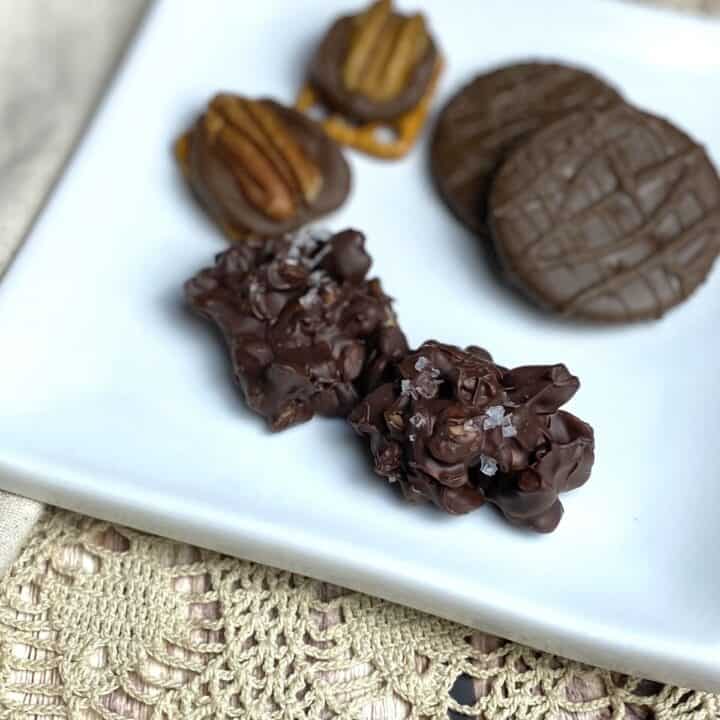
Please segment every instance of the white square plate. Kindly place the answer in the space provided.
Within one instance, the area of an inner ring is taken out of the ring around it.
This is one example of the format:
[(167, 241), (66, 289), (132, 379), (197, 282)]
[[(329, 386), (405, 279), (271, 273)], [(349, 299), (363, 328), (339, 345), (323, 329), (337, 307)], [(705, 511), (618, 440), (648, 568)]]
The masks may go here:
[[(366, 231), (375, 271), (397, 300), (398, 313), (413, 345), (433, 336), (450, 343), (485, 345), (503, 365), (564, 361), (584, 382), (570, 408), (597, 429), (597, 464), (589, 484), (563, 498), (567, 513), (555, 534), (541, 537), (510, 528), (489, 508), (459, 519), (406, 505), (371, 472), (368, 456), (349, 428), (339, 421), (320, 420), (272, 437), (231, 386), (228, 364), (210, 328), (184, 311), (181, 284), (225, 245), (215, 228), (190, 200), (170, 154), (171, 142), (218, 88), (293, 100), (309, 53), (331, 18), (360, 0), (268, 0), (262, 2), (167, 0), (156, 5), (96, 119), (31, 237), (0, 287), (0, 482), (3, 487), (69, 508), (363, 590), (571, 657), (693, 687), (720, 689), (720, 566), (714, 559), (720, 543), (720, 452), (719, 371), (720, 267), (694, 297), (658, 323), (606, 329), (571, 326), (531, 310), (493, 279), (471, 235), (457, 224), (435, 194), (426, 171), (427, 132), (409, 159), (387, 163), (349, 153), (356, 185), (350, 201), (327, 222), (337, 230), (350, 224)], [(474, 73), (496, 64), (529, 56), (557, 58), (593, 67), (616, 82), (633, 102), (675, 119), (720, 159), (720, 24), (603, 0), (516, 0), (509, 2), (425, 0), (423, 4), (448, 60), (440, 101)]]

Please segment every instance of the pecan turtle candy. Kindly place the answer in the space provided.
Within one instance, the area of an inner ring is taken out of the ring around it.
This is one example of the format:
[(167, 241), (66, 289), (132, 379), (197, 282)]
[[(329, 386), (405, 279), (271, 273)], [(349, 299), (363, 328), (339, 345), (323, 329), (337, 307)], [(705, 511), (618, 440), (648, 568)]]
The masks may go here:
[[(377, 156), (389, 158), (402, 156), (411, 148), (425, 120), (442, 66), (440, 54), (423, 15), (419, 13), (407, 15), (395, 11), (392, 0), (378, 0), (358, 14), (340, 17), (333, 23), (320, 43), (309, 65), (307, 82), (298, 99), (297, 107), (305, 111), (319, 102), (333, 114), (323, 122), (327, 132), (338, 141)], [(385, 143), (376, 131), (384, 125), (394, 130), (394, 139)]]
[(188, 181), (198, 198), (231, 239), (241, 240), (251, 233), (269, 235), (289, 232), (338, 207), (347, 197), (350, 187), (350, 170), (338, 146), (319, 125), (299, 112), (269, 99), (252, 100), (238, 95), (224, 93), (215, 96), (192, 129), (181, 137), (176, 145), (176, 156)]
[(372, 262), (364, 247), (364, 235), (351, 229), (330, 236), (311, 229), (292, 235), (269, 240), (264, 254), (246, 245), (238, 245), (218, 256), (214, 267), (202, 271), (185, 284), (186, 295), (193, 309), (219, 326), (229, 350), (235, 377), (251, 409), (266, 418), (274, 432), (308, 420), (316, 413), (328, 416), (347, 416), (361, 396), (388, 378), (387, 367), (407, 353), (407, 342), (396, 321), (390, 299), (383, 291), (379, 280), (365, 278)]
[(465, 350), (430, 340), (394, 365), (395, 378), (372, 391), (354, 410), (349, 420), (358, 434), (368, 438), (376, 473), (398, 484), (409, 501), (429, 501), (452, 515), (470, 512), (487, 502), (495, 504), (509, 521), (543, 533), (556, 528), (564, 510), (557, 495), (581, 486), (589, 477), (594, 458), (594, 437), (592, 428), (572, 414), (558, 409), (576, 393), (580, 381), (563, 365), (519, 367), (511, 370), (496, 365), (485, 350), (472, 346)]

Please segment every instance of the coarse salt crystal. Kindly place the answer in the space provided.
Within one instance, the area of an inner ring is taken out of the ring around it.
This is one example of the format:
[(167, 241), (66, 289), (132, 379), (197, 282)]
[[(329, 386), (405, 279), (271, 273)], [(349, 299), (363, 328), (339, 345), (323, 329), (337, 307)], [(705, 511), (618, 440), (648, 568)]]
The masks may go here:
[(495, 459), (481, 454), (480, 459), (480, 470), (484, 475), (489, 476), (494, 476), (497, 472), (498, 467)]
[(319, 299), (319, 293), (318, 288), (313, 286), (299, 299), (299, 301), (303, 308), (308, 309), (314, 305)]
[(327, 272), (323, 270), (314, 270), (309, 276), (309, 281), (313, 284), (318, 285), (322, 284), (326, 280), (330, 278)]
[(421, 372), (415, 380), (415, 389), (423, 398), (430, 399), (436, 397), (438, 390), (438, 383), (428, 372)]
[(485, 418), (483, 424), (483, 430), (489, 430), (498, 427), (502, 425), (505, 413), (505, 408), (501, 405), (496, 405), (488, 407), (485, 413)]
[(477, 432), (481, 430), (483, 426), (483, 416), (476, 416), (467, 420), (466, 420), (463, 426), (466, 431), (473, 432)]
[(504, 438), (511, 438), (517, 436), (517, 430), (513, 424), (512, 417), (511, 415), (507, 415), (503, 418), (502, 427), (502, 434)]

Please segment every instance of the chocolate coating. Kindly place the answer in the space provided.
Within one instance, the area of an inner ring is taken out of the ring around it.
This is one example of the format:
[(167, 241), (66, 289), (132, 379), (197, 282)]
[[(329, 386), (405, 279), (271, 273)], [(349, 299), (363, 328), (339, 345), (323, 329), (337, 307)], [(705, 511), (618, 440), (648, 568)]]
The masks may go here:
[(510, 522), (541, 532), (550, 532), (557, 526), (563, 511), (558, 494), (576, 488), (588, 480), (594, 459), (594, 438), (591, 426), (559, 408), (576, 393), (580, 383), (563, 365), (518, 367), (511, 371), (495, 364), (487, 351), (477, 347), (460, 348), (430, 340), (395, 364), (395, 378), (377, 387), (353, 411), (349, 420), (358, 434), (368, 438), (376, 473), (398, 484), (408, 501), (429, 501), (452, 515), (470, 512), (487, 502), (496, 505)]
[(215, 97), (187, 136), (187, 152), (184, 167), (189, 183), (200, 200), (231, 237), (238, 239), (250, 233), (269, 235), (285, 233), (337, 208), (347, 197), (350, 187), (350, 170), (338, 146), (319, 125), (299, 112), (269, 99), (251, 100), (236, 95), (220, 94)]
[(386, 379), (386, 367), (391, 360), (399, 359), (407, 350), (406, 338), (397, 326), (390, 298), (383, 293), (379, 280), (365, 278), (371, 262), (364, 248), (364, 236), (352, 229), (322, 239), (316, 231), (303, 231), (292, 237), (271, 239), (262, 252), (243, 243), (217, 256), (215, 267), (204, 270), (185, 284), (187, 300), (199, 314), (213, 321), (223, 334), (231, 356), (235, 378), (251, 408), (267, 419), (272, 430), (277, 431), (311, 419), (315, 413), (330, 416), (346, 416), (357, 403), (360, 391), (365, 392)]
[(510, 155), (495, 179), (491, 199), (492, 220), (497, 251), (509, 277), (541, 306), (565, 315), (597, 321), (616, 322), (655, 318), (688, 297), (705, 278), (720, 250), (720, 179), (701, 146), (665, 120), (622, 104), (601, 112), (571, 114), (542, 129)]
[(434, 130), (431, 145), (431, 170), (437, 188), (447, 205), (464, 224), (484, 238), (490, 237), (487, 222), (487, 199), (492, 178), (507, 153), (540, 128), (569, 112), (578, 109), (599, 109), (623, 101), (617, 91), (589, 72), (553, 63), (530, 62), (505, 66), (475, 78), (452, 97), (442, 110)]
[[(439, 58), (437, 47), (421, 16), (410, 17), (393, 11), (390, 2), (382, 0), (360, 15), (342, 17), (334, 22), (319, 45), (309, 66), (308, 77), (310, 83), (328, 107), (351, 120), (360, 123), (392, 120), (412, 109), (418, 104), (429, 88), (435, 66)], [(411, 21), (419, 20), (423, 26), (417, 28), (417, 40), (423, 43), (419, 58), (411, 66), (398, 92), (386, 97), (372, 97), (365, 91), (348, 87), (345, 72), (349, 56), (357, 37), (358, 25), (371, 11), (384, 10), (385, 16), (382, 20), (382, 26), (369, 47), (369, 59), (361, 72), (370, 73), (369, 65), (377, 58), (385, 62), (376, 74), (376, 87), (387, 81), (402, 54), (412, 51), (412, 43), (400, 41), (401, 22), (408, 27)], [(388, 45), (386, 54), (380, 45), (386, 40)]]

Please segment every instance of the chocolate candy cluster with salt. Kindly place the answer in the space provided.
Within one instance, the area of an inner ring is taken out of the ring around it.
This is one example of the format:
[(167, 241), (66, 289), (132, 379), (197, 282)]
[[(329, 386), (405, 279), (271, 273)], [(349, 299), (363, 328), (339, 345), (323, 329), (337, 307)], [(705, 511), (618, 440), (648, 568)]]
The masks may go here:
[(263, 251), (244, 243), (219, 255), (215, 266), (203, 271), (186, 283), (186, 295), (192, 307), (201, 315), (213, 321), (223, 334), (231, 356), (235, 378), (251, 408), (268, 420), (272, 430), (278, 431), (312, 418), (315, 413), (330, 416), (346, 416), (364, 394), (386, 379), (386, 367), (407, 353), (406, 339), (398, 327), (389, 296), (385, 295), (378, 280), (365, 277), (372, 262), (364, 247), (364, 235), (351, 229), (331, 236), (307, 229), (293, 236), (270, 239)]
[(378, 386), (355, 409), (349, 419), (357, 433), (369, 440), (376, 473), (397, 484), (409, 501), (429, 501), (451, 514), (467, 513), (489, 502), (497, 506), (510, 522), (541, 532), (553, 531), (564, 513), (558, 494), (577, 488), (587, 481), (594, 461), (594, 438), (591, 426), (559, 408), (576, 393), (580, 382), (563, 365), (529, 366), (507, 369), (495, 364), (487, 351), (477, 347), (462, 349), (430, 340), (394, 365), (395, 378)]

